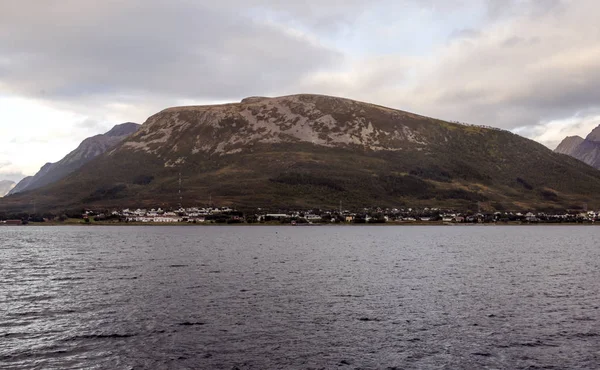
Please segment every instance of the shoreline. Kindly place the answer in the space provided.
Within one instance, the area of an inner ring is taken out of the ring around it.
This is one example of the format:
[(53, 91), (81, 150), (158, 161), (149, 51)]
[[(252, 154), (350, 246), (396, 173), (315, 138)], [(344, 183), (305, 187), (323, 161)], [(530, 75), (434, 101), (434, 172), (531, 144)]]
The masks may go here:
[(233, 227), (263, 227), (267, 226), (286, 227), (318, 227), (325, 226), (348, 227), (366, 226), (367, 227), (400, 227), (415, 226), (419, 227), (426, 226), (446, 227), (461, 226), (475, 227), (494, 226), (504, 227), (507, 226), (599, 226), (600, 223), (523, 223), (519, 222), (497, 223), (454, 223), (432, 222), (408, 222), (368, 223), (331, 223), (309, 224), (296, 224), (298, 225), (275, 223), (234, 223), (230, 224), (224, 223), (163, 223), (105, 222), (107, 223), (99, 222), (88, 223), (80, 222), (46, 222), (44, 223), (31, 223), (23, 225), (8, 225), (0, 224), (0, 228), (7, 227), (26, 227), (30, 226), (53, 227), (64, 227), (68, 226), (87, 227), (91, 227), (108, 226), (113, 227), (117, 226), (128, 227), (138, 226), (151, 227), (158, 227), (162, 226), (167, 227), (209, 227), (211, 226), (224, 227), (228, 226)]

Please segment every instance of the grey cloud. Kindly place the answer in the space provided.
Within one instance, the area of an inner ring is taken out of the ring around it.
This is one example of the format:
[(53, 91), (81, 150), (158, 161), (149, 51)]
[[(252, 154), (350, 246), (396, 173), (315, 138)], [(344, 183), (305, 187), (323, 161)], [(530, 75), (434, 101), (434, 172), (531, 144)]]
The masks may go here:
[(525, 44), (526, 45), (534, 45), (540, 42), (541, 41), (539, 37), (525, 38), (526, 37), (516, 36), (512, 36), (508, 38), (501, 42), (501, 46), (509, 48), (512, 47)]
[(95, 130), (102, 127), (102, 124), (96, 120), (88, 118), (84, 120), (77, 124), (77, 128), (78, 127), (85, 129), (90, 129)]
[[(570, 135), (574, 131), (581, 131), (586, 133), (588, 133), (584, 131), (590, 126), (589, 121), (592, 121), (594, 125), (599, 124), (600, 124), (599, 120), (593, 119), (589, 120), (589, 117), (583, 116), (579, 117), (581, 120), (577, 122), (571, 124), (567, 127), (562, 128), (559, 132), (565, 137)], [(600, 112), (596, 111), (596, 117)]]
[(26, 175), (20, 172), (11, 172), (3, 173), (0, 169), (0, 181), (3, 180), (7, 180), (12, 181), (17, 183), (25, 177), (26, 177)]
[(23, 178), (27, 176), (21, 172), (15, 171), (13, 167), (11, 162), (6, 161), (2, 161), (1, 163), (0, 161), (0, 181), (4, 180), (8, 180), (16, 182), (20, 181)]
[(8, 12), (0, 12), (0, 53), (9, 61), (0, 65), (0, 80), (18, 94), (43, 96), (48, 99), (70, 99), (87, 95), (132, 94), (152, 94), (172, 96), (223, 99), (274, 90), (279, 86), (289, 84), (306, 74), (324, 67), (329, 67), (339, 60), (340, 54), (315, 43), (305, 37), (281, 29), (276, 25), (257, 22), (248, 15), (205, 2), (173, 1), (138, 1), (120, 2), (112, 1), (103, 2), (81, 1), (41, 2), (24, 1), (11, 4)]
[[(512, 129), (528, 125), (535, 126), (541, 123), (572, 117), (583, 111), (600, 108), (600, 48), (600, 26), (594, 21), (595, 15), (600, 8), (595, 1), (580, 1), (567, 4), (552, 3), (552, 10), (540, 11), (535, 18), (516, 18), (504, 23), (492, 25), (467, 45), (455, 43), (441, 53), (432, 73), (421, 75), (420, 101), (411, 100), (418, 106), (443, 116), (448, 112), (456, 114), (460, 119)], [(528, 1), (533, 8), (541, 7), (542, 2)], [(435, 109), (429, 108), (434, 103)]]
[(469, 39), (477, 37), (480, 35), (480, 31), (475, 29), (465, 28), (467, 29), (459, 29), (455, 30), (451, 33), (449, 38), (450, 40), (461, 39)]
[(555, 12), (564, 10), (565, 3), (564, 0), (483, 0), (487, 7), (488, 16), (493, 19), (512, 17), (516, 15), (520, 16), (537, 17), (546, 15)]
[(250, 8), (256, 12), (269, 12), (274, 14), (287, 22), (299, 23), (312, 28), (322, 31), (332, 32), (349, 25), (353, 24), (361, 15), (365, 9), (385, 3), (385, 0), (374, 0), (368, 3), (363, 0), (330, 0), (326, 1), (314, 0), (292, 1), (262, 0), (249, 0), (242, 2), (238, 0), (226, 0), (220, 3), (221, 7), (227, 9), (238, 7)]
[[(367, 10), (377, 8), (395, 10), (402, 9), (403, 4), (417, 4), (440, 12), (459, 5), (466, 5), (469, 0), (455, 0), (446, 2), (409, 0), (390, 1), (330, 0), (279, 1), (275, 0), (222, 0), (218, 2), (196, 2), (184, 0), (165, 1), (161, 0), (98, 1), (86, 0), (38, 1), (25, 0), (0, 5), (0, 53), (3, 57), (0, 67), (0, 81), (14, 94), (63, 101), (83, 100), (87, 98), (125, 95), (126, 99), (137, 96), (159, 96), (165, 99), (183, 98), (225, 100), (256, 94), (276, 93), (312, 73), (341, 65), (343, 54), (323, 46), (311, 39), (286, 28), (286, 22), (311, 30), (333, 32), (341, 26), (350, 26)], [(274, 18), (274, 24), (263, 21)]]

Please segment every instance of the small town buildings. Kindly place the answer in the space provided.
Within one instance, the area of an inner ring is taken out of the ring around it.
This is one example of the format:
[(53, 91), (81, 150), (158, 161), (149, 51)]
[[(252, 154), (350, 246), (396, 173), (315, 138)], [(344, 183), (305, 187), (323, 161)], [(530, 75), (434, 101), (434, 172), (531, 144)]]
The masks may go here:
[(323, 218), (319, 215), (311, 214), (306, 214), (304, 218), (308, 221), (311, 222), (320, 222), (322, 219)]
[(268, 218), (275, 219), (283, 219), (288, 218), (291, 216), (287, 214), (266, 214), (267, 219)]
[(531, 213), (533, 212), (527, 212), (529, 213), (525, 214), (525, 221), (530, 222), (537, 222), (538, 220), (538, 219), (535, 214)]

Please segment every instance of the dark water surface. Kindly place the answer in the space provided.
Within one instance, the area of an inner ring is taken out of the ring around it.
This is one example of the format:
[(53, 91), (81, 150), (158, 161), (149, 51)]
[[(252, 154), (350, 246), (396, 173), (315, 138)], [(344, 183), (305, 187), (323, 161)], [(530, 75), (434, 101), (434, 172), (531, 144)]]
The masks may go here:
[(600, 361), (600, 227), (458, 227), (0, 227), (0, 368), (5, 369), (384, 369), (599, 369)]

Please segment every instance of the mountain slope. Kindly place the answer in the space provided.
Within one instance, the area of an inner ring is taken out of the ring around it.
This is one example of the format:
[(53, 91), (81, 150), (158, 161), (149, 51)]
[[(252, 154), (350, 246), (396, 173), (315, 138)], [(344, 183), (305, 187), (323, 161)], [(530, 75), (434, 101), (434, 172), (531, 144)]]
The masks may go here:
[(600, 170), (600, 126), (598, 126), (584, 139), (578, 136), (572, 136), (564, 139), (555, 150), (555, 152), (565, 154), (574, 157), (587, 164)]
[(24, 196), (16, 196), (0, 202), (0, 210), (16, 210), (35, 196), (38, 205), (50, 209), (62, 209), (82, 207), (173, 206), (179, 204), (178, 181), (181, 172), (183, 205), (207, 204), (209, 197), (217, 204), (241, 207), (286, 208), (337, 207), (341, 200), (346, 207), (382, 206), (438, 206), (474, 209), (478, 202), (487, 209), (526, 209), (573, 208), (585, 203), (595, 206), (589, 195), (600, 191), (600, 172), (570, 157), (554, 153), (542, 145), (506, 131), (447, 122), (375, 105), (339, 98), (314, 95), (297, 95), (277, 98), (249, 98), (234, 104), (169, 108), (150, 117), (139, 130), (111, 150), (95, 159), (61, 181)]
[(7, 180), (3, 180), (1, 181), (0, 182), (0, 198), (4, 196), (11, 190), (15, 187), (16, 184), (12, 181)]
[(579, 145), (585, 141), (586, 140), (579, 136), (568, 136), (559, 144), (555, 150), (555, 152), (563, 154), (572, 155), (569, 153), (573, 153)]
[(104, 134), (94, 136), (86, 139), (74, 150), (57, 163), (46, 163), (34, 176), (23, 179), (9, 194), (14, 194), (25, 191), (37, 189), (60, 180), (97, 156), (112, 148), (128, 136), (136, 131), (141, 125), (130, 122), (114, 126), (111, 130)]
[(586, 140), (596, 142), (600, 142), (600, 125), (598, 126), (590, 132), (586, 138)]

